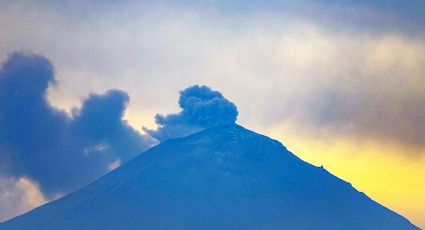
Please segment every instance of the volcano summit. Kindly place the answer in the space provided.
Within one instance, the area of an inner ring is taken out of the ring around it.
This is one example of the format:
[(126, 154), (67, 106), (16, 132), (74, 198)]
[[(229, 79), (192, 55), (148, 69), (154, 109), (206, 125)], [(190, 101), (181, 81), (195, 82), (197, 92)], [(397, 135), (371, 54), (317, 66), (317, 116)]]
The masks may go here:
[(375, 202), (349, 184), (334, 176), (323, 168), (313, 166), (301, 160), (289, 151), (279, 142), (246, 129), (236, 124), (231, 124), (207, 129), (186, 137), (168, 140), (148, 150), (129, 162), (84, 188), (65, 197), (50, 203), (4, 223), (2, 229), (149, 229), (388, 229), (418, 229), (403, 217)]

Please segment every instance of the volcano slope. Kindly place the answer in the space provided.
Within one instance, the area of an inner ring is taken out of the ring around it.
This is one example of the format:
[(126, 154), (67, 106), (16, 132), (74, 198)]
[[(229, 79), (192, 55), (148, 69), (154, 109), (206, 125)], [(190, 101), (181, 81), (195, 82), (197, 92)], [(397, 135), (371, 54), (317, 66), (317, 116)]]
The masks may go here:
[(301, 160), (289, 151), (279, 142), (246, 129), (235, 124), (207, 129), (187, 137), (168, 140), (156, 146), (91, 184), (80, 190), (4, 223), (1, 228), (6, 230), (17, 229), (189, 229), (344, 229), (418, 229), (403, 217), (375, 202), (343, 180), (337, 178), (321, 167), (315, 167)]

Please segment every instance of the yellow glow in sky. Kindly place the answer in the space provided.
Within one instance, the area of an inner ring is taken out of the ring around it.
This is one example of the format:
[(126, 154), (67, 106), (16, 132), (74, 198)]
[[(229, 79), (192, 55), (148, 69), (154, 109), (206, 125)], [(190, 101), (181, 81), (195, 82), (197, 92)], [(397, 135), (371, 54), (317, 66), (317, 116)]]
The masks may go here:
[[(425, 229), (425, 153), (412, 153), (413, 149), (407, 149), (388, 143), (371, 142), (367, 143), (356, 141), (349, 138), (337, 137), (332, 137), (330, 141), (326, 139), (309, 135), (302, 134), (292, 127), (288, 125), (279, 125), (270, 129), (258, 127), (251, 128), (247, 124), (247, 128), (280, 141), (292, 152), (303, 160), (317, 166), (323, 165), (326, 169), (334, 175), (350, 183), (358, 190), (364, 193), (372, 199), (390, 209), (398, 213), (406, 218), (418, 227)], [(152, 117), (143, 116), (136, 120), (134, 114), (126, 114), (126, 118), (133, 127), (139, 127), (143, 124), (152, 124), (149, 128), (154, 128)]]
[(287, 135), (280, 129), (276, 129), (271, 132), (270, 136), (278, 139), (292, 152), (304, 160), (317, 166), (323, 165), (329, 172), (350, 183), (358, 190), (364, 193), (374, 200), (392, 210), (402, 215), (419, 227), (425, 228), (425, 157), (420, 157), (416, 154), (407, 155), (406, 151), (412, 151), (393, 146), (389, 146), (381, 143), (360, 143), (347, 139), (342, 138), (334, 140), (331, 142), (324, 142), (317, 138), (304, 138), (300, 136), (292, 135)]

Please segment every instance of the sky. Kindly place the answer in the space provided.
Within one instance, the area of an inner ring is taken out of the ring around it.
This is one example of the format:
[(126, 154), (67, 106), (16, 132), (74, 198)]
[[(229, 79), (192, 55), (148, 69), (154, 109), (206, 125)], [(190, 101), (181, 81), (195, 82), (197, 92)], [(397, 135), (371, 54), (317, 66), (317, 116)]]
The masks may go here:
[[(0, 128), (8, 131), (0, 133), (0, 221), (6, 220), (39, 205), (73, 191), (95, 179), (163, 139), (188, 133), (219, 123), (220, 120), (197, 119), (204, 109), (228, 116), (247, 128), (279, 140), (290, 150), (304, 160), (318, 166), (322, 165), (335, 175), (349, 182), (378, 202), (406, 217), (418, 226), (425, 228), (425, 77), (425, 2), (420, 0), (400, 1), (305, 0), (297, 1), (189, 1), (74, 1), (67, 3), (52, 1), (7, 1), (0, 1), (0, 59), (3, 64), (0, 71)], [(198, 98), (207, 98), (208, 103), (198, 107)]]

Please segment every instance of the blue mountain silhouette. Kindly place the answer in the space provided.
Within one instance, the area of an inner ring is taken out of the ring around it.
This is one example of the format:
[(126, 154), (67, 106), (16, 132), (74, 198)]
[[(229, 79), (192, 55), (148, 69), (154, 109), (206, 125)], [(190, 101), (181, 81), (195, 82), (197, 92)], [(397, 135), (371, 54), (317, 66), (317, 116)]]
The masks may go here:
[(342, 229), (346, 230), (357, 229), (418, 229), (406, 219), (372, 200), (364, 194), (356, 190), (348, 183), (332, 175), (322, 167), (316, 167), (301, 160), (289, 151), (279, 142), (246, 129), (235, 124), (207, 129), (184, 138), (168, 140), (156, 146), (91, 184), (80, 190), (4, 223), (1, 229), (42, 229), (197, 229), (295, 229)]

